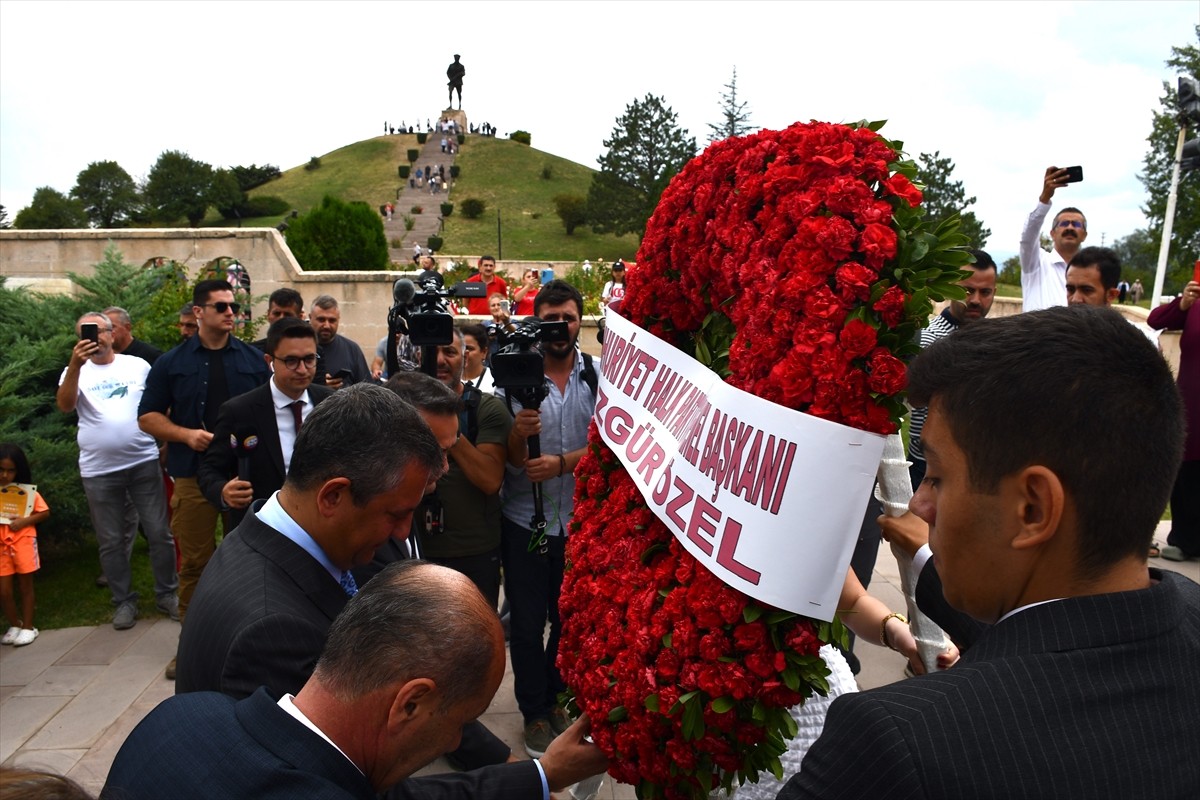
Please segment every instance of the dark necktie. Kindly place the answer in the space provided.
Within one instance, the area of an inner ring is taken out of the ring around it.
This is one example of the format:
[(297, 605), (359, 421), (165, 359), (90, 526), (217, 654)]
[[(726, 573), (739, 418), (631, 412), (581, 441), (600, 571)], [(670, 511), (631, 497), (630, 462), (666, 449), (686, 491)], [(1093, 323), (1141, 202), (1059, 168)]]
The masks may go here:
[(358, 592), (358, 588), (355, 579), (350, 571), (344, 571), (339, 582), (341, 587), (348, 597), (354, 597)]
[(305, 402), (301, 400), (297, 400), (288, 405), (292, 413), (295, 431), (298, 435), (302, 424), (302, 408)]

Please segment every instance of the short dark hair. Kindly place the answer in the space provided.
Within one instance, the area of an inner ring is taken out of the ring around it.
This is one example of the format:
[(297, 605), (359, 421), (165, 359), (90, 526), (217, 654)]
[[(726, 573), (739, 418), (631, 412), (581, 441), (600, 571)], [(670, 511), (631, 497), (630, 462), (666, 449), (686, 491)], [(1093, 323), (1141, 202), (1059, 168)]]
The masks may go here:
[(1078, 214), (1083, 218), (1084, 230), (1087, 230), (1087, 224), (1086, 217), (1080, 209), (1073, 207), (1065, 207), (1056, 213), (1051, 224), (1056, 228), (1059, 218), (1066, 213), (1073, 213)]
[(993, 258), (985, 251), (981, 249), (970, 249), (969, 251), (975, 259), (974, 264), (968, 265), (977, 270), (996, 270), (996, 265)]
[(228, 281), (221, 279), (210, 279), (198, 282), (194, 288), (193, 293), (193, 306), (199, 306), (203, 307), (208, 301), (212, 293), (222, 291), (233, 291), (233, 287)]
[(1087, 268), (1096, 267), (1099, 271), (1103, 288), (1107, 290), (1116, 288), (1120, 278), (1121, 267), (1119, 258), (1114, 250), (1106, 247), (1086, 247), (1079, 250), (1069, 263), (1068, 267)]
[(300, 311), (303, 311), (304, 305), (301, 294), (295, 289), (285, 287), (277, 289), (270, 294), (268, 300), (268, 308), (272, 305), (283, 308), (295, 308)]
[(194, 307), (193, 303), (189, 302), (183, 305), (180, 310), (179, 313), (180, 316), (194, 316)]
[[(994, 492), (1001, 479), (1035, 463), (1049, 468), (1060, 478), (1078, 513), (1079, 568), (1083, 574), (1094, 576), (1128, 555), (1145, 558), (1158, 521), (1167, 503), (1182, 456), (1184, 429), (1181, 399), (1167, 364), (1146, 337), (1112, 308), (1071, 305), (983, 321), (964, 327), (924, 349), (911, 365), (908, 391), (913, 406), (934, 406), (944, 417), (956, 444), (966, 454), (970, 483), (976, 492)], [(1113, 420), (1138, 420), (1138, 425), (1114, 425)], [(1036, 414), (1014, 412), (1037, 404)]]
[(472, 323), (463, 325), (460, 329), (463, 336), (467, 336), (472, 337), (481, 348), (486, 351), (489, 348), (490, 340), (487, 329), (482, 324)]
[(494, 263), (496, 262), (495, 257), (489, 254), (487, 254), (480, 257), (479, 261), (481, 263), (484, 261), (490, 261)]
[(390, 377), (383, 387), (396, 394), (399, 398), (417, 409), (433, 414), (456, 415), (459, 409), (459, 397), (454, 391), (439, 380), (422, 372), (410, 371), (396, 373)]
[[(495, 655), (495, 616), (463, 580), (461, 592), (447, 587), (445, 578), (437, 574), (442, 568), (420, 561), (406, 560), (390, 564), (369, 581), (335, 618), (313, 674), (337, 697), (345, 701), (364, 696), (396, 682), (423, 677), (433, 679), (444, 697), (443, 708), (484, 692)], [(436, 609), (436, 625), (431, 622), (431, 611)]]
[(271, 324), (268, 330), (266, 340), (266, 353), (273, 356), (278, 346), (283, 339), (295, 339), (306, 338), (316, 342), (316, 332), (308, 322), (295, 317), (282, 317)]
[(577, 305), (580, 317), (582, 317), (584, 305), (582, 296), (578, 289), (563, 279), (554, 279), (542, 286), (534, 300), (534, 314), (540, 317), (540, 311), (543, 306), (550, 305), (560, 305), (569, 301), (574, 301)]
[(361, 508), (378, 495), (395, 490), (408, 466), (414, 463), (429, 470), (433, 478), (442, 475), (444, 454), (428, 426), (413, 407), (378, 385), (359, 383), (340, 390), (316, 406), (304, 423), (297, 436), (285, 484), (301, 491), (313, 490), (334, 477), (348, 478), (353, 502)]

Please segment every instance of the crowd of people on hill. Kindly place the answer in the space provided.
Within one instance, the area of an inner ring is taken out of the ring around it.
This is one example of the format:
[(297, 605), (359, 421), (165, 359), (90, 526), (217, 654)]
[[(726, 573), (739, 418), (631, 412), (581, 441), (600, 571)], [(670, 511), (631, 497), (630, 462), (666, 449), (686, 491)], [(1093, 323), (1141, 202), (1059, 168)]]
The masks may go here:
[[(575, 469), (586, 453), (601, 365), (578, 344), (585, 302), (575, 285), (528, 268), (511, 287), (487, 254), (466, 282), (485, 287), (460, 310), (474, 318), (422, 353), (406, 334), (380, 340), (370, 366), (358, 344), (340, 333), (342, 306), (329, 294), (305, 301), (290, 287), (269, 295), (266, 338), (247, 344), (234, 336), (240, 305), (228, 280), (201, 280), (180, 316), (181, 343), (163, 354), (132, 338), (128, 313), (116, 307), (82, 315), (56, 397), (60, 411), (79, 414), (79, 463), (118, 631), (136, 625), (138, 596), (129, 572), (130, 546), (140, 526), (149, 541), (157, 609), (182, 625), (177, 655), (166, 668), (177, 690), (134, 729), (116, 756), (102, 797), (376, 797), (550, 796), (607, 767), (584, 716), (574, 720), (560, 702), (558, 599), (575, 496)], [(1049, 252), (1037, 239), (1068, 173), (1051, 166), (1020, 240), (1024, 313), (992, 319), (997, 267), (986, 251), (974, 250), (955, 299), (921, 333), (909, 373), (913, 497), (908, 515), (874, 519), (884, 538), (913, 558), (918, 603), (954, 642), (927, 676), (905, 618), (871, 596), (853, 569), (847, 572), (838, 608), (857, 637), (903, 653), (917, 677), (860, 693), (843, 654), (830, 646), (821, 652), (834, 674), (829, 698), (808, 701), (780, 780), (741, 787), (738, 798), (1184, 796), (1200, 785), (1200, 763), (1192, 757), (1200, 709), (1194, 665), (1200, 656), (1200, 587), (1175, 573), (1149, 567), (1148, 556), (1181, 561), (1200, 557), (1200, 283), (1150, 313), (1149, 327), (1182, 330), (1178, 380), (1146, 336), (1109, 307), (1121, 302), (1120, 262), (1110, 248), (1084, 246), (1088, 221), (1077, 207), (1061, 208), (1052, 216)], [(11, 623), (3, 644), (32, 643), (36, 529), (50, 515), (47, 501), (34, 492), (0, 522), (0, 605)], [(535, 402), (491, 372), (496, 333), (528, 314), (567, 326), (569, 337), (541, 345), (544, 393)], [(527, 760), (515, 761), (510, 748), (479, 721), (504, 676), (506, 640)], [(0, 494), (32, 485), (32, 469), (19, 446), (0, 443)], [(627, 264), (616, 260), (600, 302), (618, 311), (625, 295)], [(410, 777), (443, 754), (463, 775)], [(442, 280), (435, 259), (416, 247), (421, 282)], [(1154, 544), (1154, 528), (1168, 502), (1173, 517), (1166, 545)], [(1172, 769), (1129, 770), (1156, 758)], [(386, 374), (390, 347), (401, 369)]]

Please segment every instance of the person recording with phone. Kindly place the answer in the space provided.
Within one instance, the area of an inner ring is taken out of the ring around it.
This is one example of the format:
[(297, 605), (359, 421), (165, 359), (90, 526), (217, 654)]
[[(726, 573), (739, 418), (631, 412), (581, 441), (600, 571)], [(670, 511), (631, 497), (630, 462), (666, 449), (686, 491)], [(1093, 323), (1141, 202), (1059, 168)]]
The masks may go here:
[(325, 373), (325, 384), (331, 389), (339, 389), (345, 386), (369, 380), (370, 374), (366, 358), (358, 344), (338, 333), (341, 315), (338, 301), (330, 295), (320, 295), (314, 300), (308, 316), (316, 333), (320, 356), (323, 361)]
[(1087, 221), (1082, 212), (1076, 207), (1064, 207), (1053, 218), (1050, 236), (1054, 247), (1048, 252), (1040, 247), (1040, 234), (1043, 223), (1051, 207), (1051, 201), (1057, 189), (1083, 180), (1082, 168), (1077, 166), (1064, 168), (1049, 166), (1045, 172), (1039, 202), (1027, 219), (1020, 238), (1019, 254), (1024, 312), (1066, 304), (1066, 273), (1068, 265), (1087, 238)]
[(316, 405), (333, 393), (329, 388), (313, 384), (317, 364), (316, 335), (310, 323), (294, 317), (283, 317), (273, 323), (267, 333), (265, 362), (272, 372), (271, 379), (265, 384), (225, 402), (220, 408), (212, 440), (201, 461), (198, 474), (199, 487), (211, 504), (227, 514), (225, 530), (230, 531), (240, 523), (252, 501), (268, 498), (282, 486), (290, 465), (293, 448), (301, 425)]

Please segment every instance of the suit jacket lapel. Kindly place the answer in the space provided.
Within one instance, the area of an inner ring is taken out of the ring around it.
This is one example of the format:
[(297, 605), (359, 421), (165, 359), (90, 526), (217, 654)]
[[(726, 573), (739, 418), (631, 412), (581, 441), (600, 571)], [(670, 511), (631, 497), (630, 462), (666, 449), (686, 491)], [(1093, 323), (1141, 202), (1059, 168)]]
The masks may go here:
[(259, 439), (267, 448), (271, 462), (278, 474), (279, 484), (281, 486), (285, 478), (285, 471), (282, 450), (279, 438), (278, 421), (275, 412), (274, 402), (269, 383), (263, 386), (264, 393), (261, 402), (255, 402), (254, 407), (255, 420), (258, 430), (265, 432)]
[(326, 569), (302, 548), (280, 533), (259, 520), (255, 512), (263, 501), (257, 501), (252, 507), (239, 529), (245, 539), (247, 545), (259, 552), (268, 560), (285, 572), (318, 609), (332, 621), (347, 603), (348, 598), (342, 588)]

